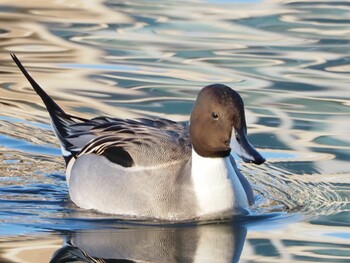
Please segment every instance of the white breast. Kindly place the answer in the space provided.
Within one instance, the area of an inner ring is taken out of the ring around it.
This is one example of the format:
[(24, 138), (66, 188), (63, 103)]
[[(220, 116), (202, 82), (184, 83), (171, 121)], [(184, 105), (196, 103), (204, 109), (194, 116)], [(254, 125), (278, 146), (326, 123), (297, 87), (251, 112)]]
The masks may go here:
[(232, 166), (229, 157), (221, 158), (210, 158), (202, 157), (192, 150), (192, 177), (194, 188), (199, 206), (199, 217), (211, 217), (220, 214), (233, 214), (242, 213), (242, 208), (248, 207), (248, 202), (246, 194), (243, 187)]

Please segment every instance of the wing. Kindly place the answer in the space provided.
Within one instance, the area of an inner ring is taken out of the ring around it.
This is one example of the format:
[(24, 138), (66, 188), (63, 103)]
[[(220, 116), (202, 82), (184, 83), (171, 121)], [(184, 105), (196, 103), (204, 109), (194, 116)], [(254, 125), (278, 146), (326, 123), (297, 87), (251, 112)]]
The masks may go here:
[(86, 154), (96, 154), (104, 156), (110, 161), (125, 167), (140, 166), (148, 167), (155, 166), (175, 161), (189, 159), (191, 152), (191, 145), (188, 133), (188, 129), (187, 125), (175, 122), (165, 119), (152, 120), (144, 118), (133, 120), (126, 120), (103, 117), (98, 117), (85, 122), (71, 125), (68, 130), (69, 135), (65, 138), (72, 146), (68, 150), (76, 157)]

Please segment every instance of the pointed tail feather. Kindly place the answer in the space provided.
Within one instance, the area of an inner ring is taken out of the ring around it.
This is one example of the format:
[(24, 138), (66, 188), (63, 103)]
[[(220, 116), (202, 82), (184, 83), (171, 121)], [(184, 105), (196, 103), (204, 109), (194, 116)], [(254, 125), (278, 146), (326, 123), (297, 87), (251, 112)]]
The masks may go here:
[(76, 120), (84, 122), (88, 120), (82, 118), (73, 116), (65, 113), (53, 100), (39, 85), (31, 76), (16, 56), (15, 54), (11, 54), (12, 58), (38, 95), (40, 96), (46, 107), (50, 115), (55, 134), (59, 140), (62, 147), (62, 152), (64, 156), (67, 164), (71, 157), (72, 157), (69, 150), (73, 145), (65, 139), (68, 135), (69, 137), (68, 130), (68, 126), (76, 123)]
[(28, 72), (19, 60), (15, 54), (11, 54), (11, 56), (14, 61), (23, 74), (27, 79), (33, 88), (36, 92), (41, 98), (50, 114), (52, 113), (50, 112), (59, 112), (64, 113), (64, 112), (48, 95), (39, 85), (29, 74)]

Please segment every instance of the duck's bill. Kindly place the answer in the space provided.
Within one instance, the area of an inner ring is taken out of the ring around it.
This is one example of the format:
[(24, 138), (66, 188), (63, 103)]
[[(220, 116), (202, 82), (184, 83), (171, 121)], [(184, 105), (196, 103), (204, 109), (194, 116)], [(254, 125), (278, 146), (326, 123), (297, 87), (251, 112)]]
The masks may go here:
[(265, 158), (249, 143), (246, 133), (244, 129), (239, 130), (241, 131), (233, 130), (231, 140), (231, 146), (232, 148), (236, 153), (244, 162), (257, 164), (261, 164), (265, 162)]

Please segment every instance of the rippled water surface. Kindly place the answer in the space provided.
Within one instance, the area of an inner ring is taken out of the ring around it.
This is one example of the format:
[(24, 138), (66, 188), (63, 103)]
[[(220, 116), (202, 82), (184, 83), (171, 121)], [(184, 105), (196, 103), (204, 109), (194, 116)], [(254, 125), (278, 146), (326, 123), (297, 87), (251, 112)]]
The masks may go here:
[[(79, 261), (88, 262), (93, 259), (123, 259), (141, 262), (350, 262), (350, 167), (349, 163), (350, 155), (350, 3), (346, 1), (304, 1), (260, 0), (154, 1), (64, 1), (13, 1), (0, 1), (0, 75), (0, 262), (7, 262), (60, 262)], [(268, 160), (264, 165), (256, 166), (239, 162), (239, 167), (251, 182), (256, 194), (256, 202), (250, 216), (212, 224), (157, 225), (153, 222), (132, 222), (79, 209), (70, 201), (64, 175), (65, 168), (56, 139), (51, 130), (48, 115), (42, 103), (16, 67), (8, 55), (15, 52), (35, 78), (45, 89), (67, 112), (85, 117), (105, 115), (129, 118), (144, 116), (151, 117), (164, 117), (180, 121), (187, 121), (197, 92), (204, 86), (216, 82), (224, 83), (239, 91), (245, 102), (250, 140)]]

